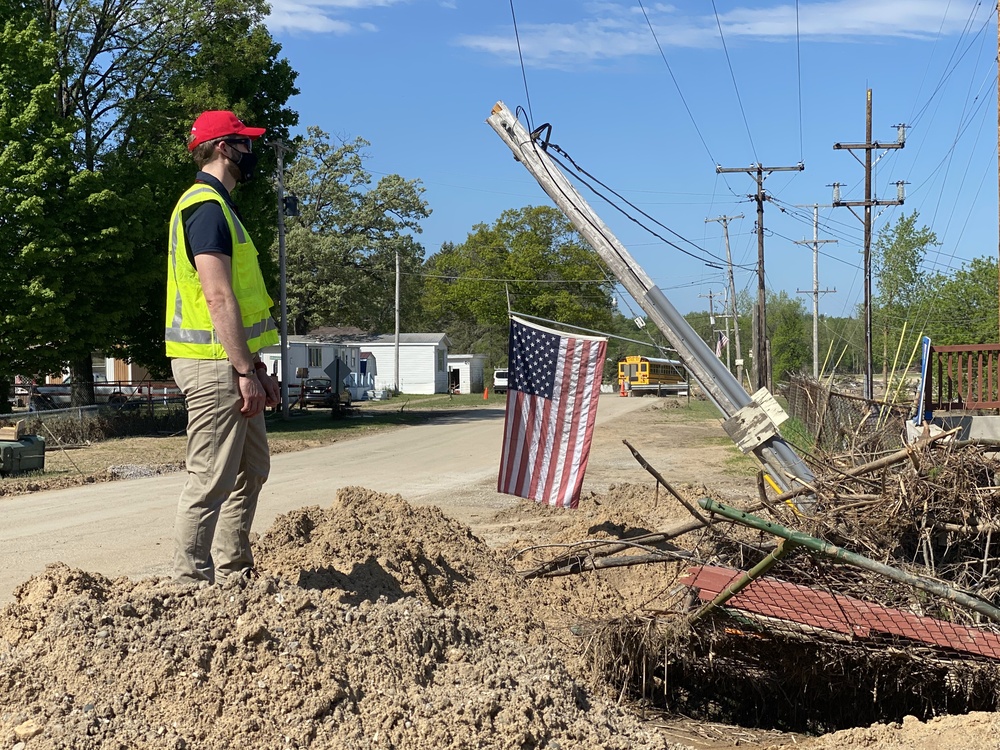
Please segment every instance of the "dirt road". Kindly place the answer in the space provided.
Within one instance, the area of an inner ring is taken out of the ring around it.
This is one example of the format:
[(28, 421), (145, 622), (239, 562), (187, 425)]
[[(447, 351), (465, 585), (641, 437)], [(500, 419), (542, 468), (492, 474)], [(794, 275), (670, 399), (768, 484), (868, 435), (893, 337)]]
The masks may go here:
[[(263, 491), (254, 530), (265, 531), (276, 516), (305, 505), (328, 505), (339, 487), (357, 485), (384, 492), (398, 493), (414, 504), (436, 504), (449, 515), (475, 527), (516, 500), (494, 492), (503, 426), (503, 406), (493, 408), (459, 411), (430, 423), (304, 451), (274, 456), (271, 478)], [(185, 477), (182, 473), (0, 499), (0, 603), (11, 601), (13, 587), (59, 560), (70, 566), (108, 575), (137, 577), (169, 574), (174, 510)], [(617, 439), (601, 440), (601, 434), (632, 412), (651, 407), (650, 399), (622, 399), (609, 393), (600, 398), (597, 433), (591, 460), (593, 489), (603, 490), (609, 482), (621, 481), (620, 472), (626, 468), (634, 474), (634, 463)]]

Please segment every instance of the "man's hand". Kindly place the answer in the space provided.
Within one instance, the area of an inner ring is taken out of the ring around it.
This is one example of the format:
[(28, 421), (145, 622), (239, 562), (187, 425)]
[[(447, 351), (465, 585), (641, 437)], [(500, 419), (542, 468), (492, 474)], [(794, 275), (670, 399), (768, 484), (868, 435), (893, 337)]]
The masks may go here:
[(280, 401), (280, 392), (277, 381), (274, 377), (268, 374), (265, 370), (258, 368), (257, 372), (265, 393), (266, 401), (265, 401), (267, 407), (276, 407)]
[(242, 405), (240, 410), (244, 417), (249, 418), (254, 417), (262, 412), (265, 406), (266, 395), (257, 377), (238, 377), (239, 388), (242, 398)]

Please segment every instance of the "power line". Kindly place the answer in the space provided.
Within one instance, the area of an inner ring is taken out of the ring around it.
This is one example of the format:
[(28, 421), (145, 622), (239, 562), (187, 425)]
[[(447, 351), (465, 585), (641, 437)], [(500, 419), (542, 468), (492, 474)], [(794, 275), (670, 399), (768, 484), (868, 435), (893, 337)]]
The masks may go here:
[(738, 86), (726, 43), (723, 32), (721, 22), (716, 6), (715, 0), (712, 0), (712, 5), (716, 20), (723, 48), (733, 83), (734, 89), (746, 130), (755, 161), (758, 161), (755, 147), (745, 112), (740, 95)]
[(510, 0), (510, 8), (520, 64), (528, 109), (529, 130), (533, 128), (533, 116), (531, 106), (530, 98), (526, 76), (526, 71), (522, 53), (515, 13), (513, 0)]
[(641, 0), (637, 0), (639, 6), (662, 59), (667, 68), (668, 72), (695, 130), (713, 165), (717, 163), (712, 154), (702, 134), (672, 70)]

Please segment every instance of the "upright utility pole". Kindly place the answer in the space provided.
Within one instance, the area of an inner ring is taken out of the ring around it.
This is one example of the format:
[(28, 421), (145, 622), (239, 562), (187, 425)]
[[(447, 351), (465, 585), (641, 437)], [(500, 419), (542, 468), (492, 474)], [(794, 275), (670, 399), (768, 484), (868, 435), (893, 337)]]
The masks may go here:
[(730, 305), (729, 311), (733, 319), (736, 350), (736, 356), (737, 380), (743, 384), (743, 368), (744, 364), (740, 338), (740, 331), (738, 314), (736, 306), (736, 294), (728, 230), (728, 222), (733, 219), (744, 219), (744, 214), (733, 216), (722, 216), (711, 219), (705, 219), (705, 222), (720, 222), (723, 228), (726, 252)]
[[(998, 24), (997, 33), (998, 31), (997, 52), (998, 66), (997, 99), (998, 145), (998, 210), (1000, 210), (1000, 12), (998, 12), (997, 20)], [(998, 292), (1000, 292), (1000, 213), (998, 213)], [(1000, 327), (1000, 307), (998, 307), (998, 327)], [(1000, 293), (998, 293), (998, 305), (1000, 305)], [(998, 341), (1000, 341), (1000, 330), (998, 330)]]
[[(865, 363), (864, 398), (870, 401), (874, 399), (872, 349), (871, 256), (871, 242), (872, 228), (871, 207), (878, 205), (903, 205), (903, 182), (897, 182), (897, 199), (893, 201), (872, 199), (872, 151), (880, 149), (902, 149), (905, 145), (905, 125), (899, 125), (896, 143), (887, 143), (872, 142), (872, 90), (868, 88), (866, 110), (866, 141), (861, 144), (849, 144), (835, 143), (832, 147), (836, 150), (848, 150), (865, 166), (865, 201), (840, 201), (836, 185), (833, 203), (834, 207), (847, 206), (855, 216), (864, 222), (864, 293)], [(854, 154), (854, 150), (864, 150), (865, 158), (863, 162)], [(864, 207), (863, 219), (852, 209), (859, 206)]]
[[(819, 295), (827, 293), (835, 293), (837, 289), (819, 289), (818, 272), (818, 264), (819, 244), (836, 243), (838, 240), (818, 240), (818, 204), (813, 204), (814, 214), (814, 236), (811, 243), (813, 247), (813, 287), (811, 291), (813, 298), (813, 378), (818, 380), (819, 374), (818, 318), (819, 314)], [(805, 245), (810, 244), (808, 240), (796, 241), (796, 244)], [(801, 294), (811, 292), (800, 290), (796, 291)]]
[[(709, 302), (710, 314), (709, 320), (713, 335), (717, 333), (715, 326), (716, 323), (714, 309), (714, 299), (718, 296), (714, 291), (710, 289), (708, 295), (697, 295), (701, 298), (708, 298)], [(727, 313), (721, 313), (726, 318), (727, 326), (726, 337), (728, 342), (728, 321)], [(727, 370), (729, 367), (728, 360), (727, 362)], [(727, 354), (728, 352), (728, 343), (727, 344)]]
[(771, 391), (771, 370), (767, 344), (765, 299), (766, 295), (764, 264), (764, 225), (763, 220), (765, 195), (763, 184), (764, 178), (773, 172), (786, 171), (802, 171), (805, 165), (801, 162), (793, 167), (765, 167), (758, 163), (745, 168), (725, 168), (717, 166), (716, 173), (727, 173), (744, 172), (756, 178), (757, 194), (749, 197), (756, 199), (757, 206), (758, 261), (757, 266), (758, 282), (757, 305), (754, 316), (755, 324), (753, 354), (753, 369), (756, 388), (767, 388)]
[(395, 254), (395, 318), (394, 341), (394, 395), (400, 393), (399, 365), (400, 329), (400, 258), (398, 249)]
[(286, 265), (284, 189), (283, 180), (284, 175), (283, 164), (283, 157), (288, 148), (280, 141), (271, 141), (266, 144), (274, 149), (276, 156), (276, 183), (279, 257), (280, 299), (280, 336), (281, 368), (280, 379), (282, 414), (285, 420), (290, 419), (290, 409), (288, 393), (289, 371), (287, 316)]

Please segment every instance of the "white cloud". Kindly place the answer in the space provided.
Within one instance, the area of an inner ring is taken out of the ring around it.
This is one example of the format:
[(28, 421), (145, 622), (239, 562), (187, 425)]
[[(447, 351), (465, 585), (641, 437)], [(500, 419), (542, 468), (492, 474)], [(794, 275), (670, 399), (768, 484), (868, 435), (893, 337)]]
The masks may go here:
[(266, 23), (271, 32), (282, 31), (329, 33), (341, 35), (359, 32), (369, 32), (377, 30), (373, 24), (366, 22), (354, 23), (341, 17), (351, 12), (396, 5), (407, 2), (409, 0), (272, 0), (270, 13)]
[[(570, 22), (542, 24), (518, 23), (521, 52), (527, 64), (549, 67), (566, 67), (633, 55), (659, 54), (645, 18), (654, 28), (658, 42), (664, 49), (713, 47), (719, 45), (719, 24), (727, 41), (742, 39), (777, 40), (798, 37), (810, 41), (844, 41), (891, 37), (928, 38), (961, 31), (979, 3), (972, 0), (831, 0), (799, 3), (797, 20), (795, 3), (748, 6), (728, 9), (717, 16), (704, 13), (705, 3), (697, 3), (697, 14), (668, 3), (644, 3), (646, 15), (634, 3), (592, 0), (581, 7), (586, 17)], [(493, 54), (517, 65), (517, 43), (512, 29), (494, 34), (465, 35), (456, 40), (457, 45)], [(983, 3), (983, 13), (991, 12)]]

